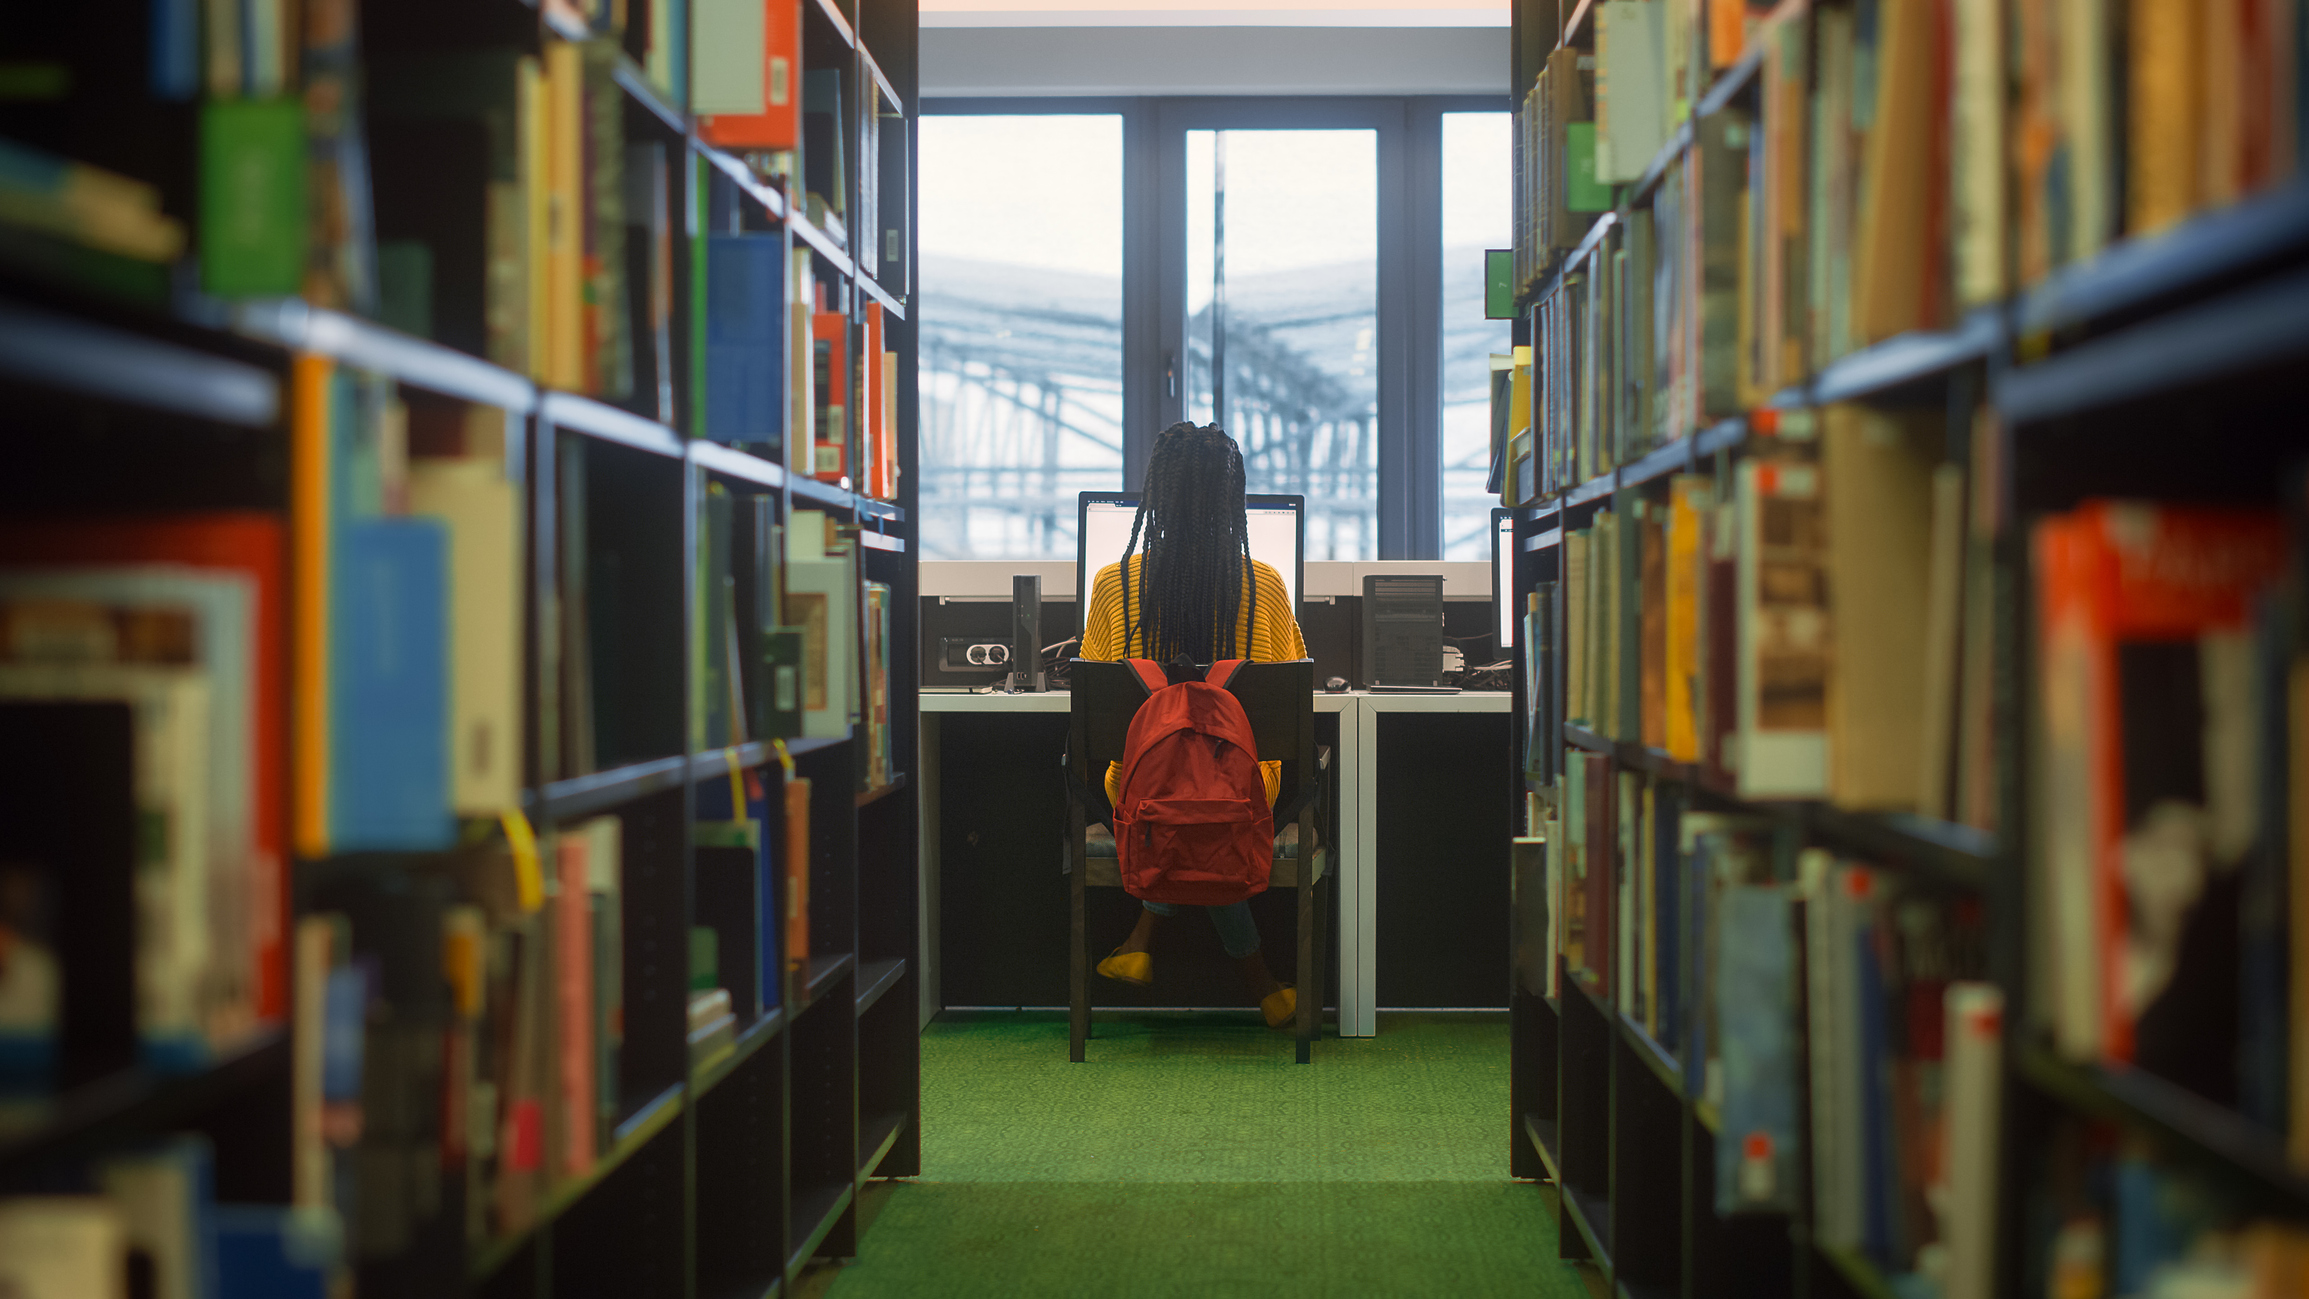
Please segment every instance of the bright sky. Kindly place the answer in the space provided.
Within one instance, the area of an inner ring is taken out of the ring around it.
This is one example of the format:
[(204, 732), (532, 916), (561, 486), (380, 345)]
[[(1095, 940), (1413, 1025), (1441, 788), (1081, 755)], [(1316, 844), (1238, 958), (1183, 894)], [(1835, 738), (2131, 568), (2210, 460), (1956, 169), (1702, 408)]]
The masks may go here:
[(1122, 267), (1121, 118), (1113, 115), (980, 117), (925, 115), (920, 122), (920, 245), (924, 254), (1013, 263), (1120, 278)]

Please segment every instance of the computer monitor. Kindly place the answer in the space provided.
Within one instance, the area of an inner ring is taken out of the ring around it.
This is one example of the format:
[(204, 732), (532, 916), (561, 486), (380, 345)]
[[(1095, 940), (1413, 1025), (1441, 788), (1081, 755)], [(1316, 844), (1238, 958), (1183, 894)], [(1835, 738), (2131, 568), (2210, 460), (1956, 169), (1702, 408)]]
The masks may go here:
[[(1304, 530), (1304, 496), (1292, 494), (1250, 494), (1245, 497), (1251, 558), (1272, 566), (1281, 577), (1289, 597), (1289, 610), (1295, 619), (1303, 578)], [(1077, 573), (1077, 617), (1087, 618), (1090, 587), (1100, 569), (1119, 560), (1128, 543), (1140, 501), (1139, 493), (1085, 491), (1079, 497)]]
[(1494, 603), (1496, 650), (1502, 656), (1514, 647), (1520, 618), (1514, 588), (1515, 556), (1514, 513), (1510, 509), (1494, 508), (1491, 512), (1492, 536), (1492, 591)]

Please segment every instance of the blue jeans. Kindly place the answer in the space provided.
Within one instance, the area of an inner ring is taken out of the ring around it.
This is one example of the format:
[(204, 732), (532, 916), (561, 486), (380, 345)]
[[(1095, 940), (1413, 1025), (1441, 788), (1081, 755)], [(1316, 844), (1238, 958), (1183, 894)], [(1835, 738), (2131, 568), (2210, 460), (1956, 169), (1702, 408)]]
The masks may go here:
[[(1241, 901), (1231, 904), (1201, 908), (1210, 916), (1225, 951), (1231, 958), (1240, 959), (1256, 954), (1260, 949), (1260, 940), (1247, 903)], [(1180, 905), (1146, 900), (1143, 904), (1148, 912), (1167, 918), (1176, 915)]]

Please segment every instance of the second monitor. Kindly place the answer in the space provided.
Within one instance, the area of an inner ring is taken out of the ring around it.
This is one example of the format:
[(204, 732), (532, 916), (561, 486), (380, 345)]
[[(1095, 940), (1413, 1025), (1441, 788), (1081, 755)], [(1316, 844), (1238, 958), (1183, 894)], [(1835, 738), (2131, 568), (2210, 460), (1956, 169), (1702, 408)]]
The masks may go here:
[[(1299, 593), (1303, 587), (1304, 497), (1296, 494), (1251, 494), (1245, 496), (1250, 556), (1277, 569), (1289, 596), (1291, 612), (1296, 618)], [(1085, 491), (1079, 495), (1077, 574), (1077, 607), (1086, 618), (1091, 587), (1098, 571), (1120, 559), (1129, 539), (1140, 501), (1139, 493)]]

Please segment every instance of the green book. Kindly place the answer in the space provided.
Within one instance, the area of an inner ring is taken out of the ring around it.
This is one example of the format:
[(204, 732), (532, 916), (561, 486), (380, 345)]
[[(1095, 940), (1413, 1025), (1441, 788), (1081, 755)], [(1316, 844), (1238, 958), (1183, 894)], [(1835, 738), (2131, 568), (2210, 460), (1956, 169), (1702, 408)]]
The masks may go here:
[(1515, 319), (1514, 249), (1495, 249), (1485, 251), (1485, 319)]
[(795, 626), (764, 630), (761, 641), (763, 676), (767, 686), (756, 699), (756, 713), (760, 720), (757, 739), (796, 738), (802, 733), (803, 719), (802, 681), (804, 650), (804, 630)]
[(1609, 210), (1613, 206), (1611, 187), (1598, 180), (1596, 165), (1596, 132), (1594, 122), (1568, 122), (1566, 130), (1566, 205), (1569, 212), (1598, 213)]
[(201, 111), (200, 140), (199, 256), (203, 289), (224, 297), (287, 296), (301, 291), (308, 245), (306, 137), (303, 107), (294, 99), (208, 101)]

